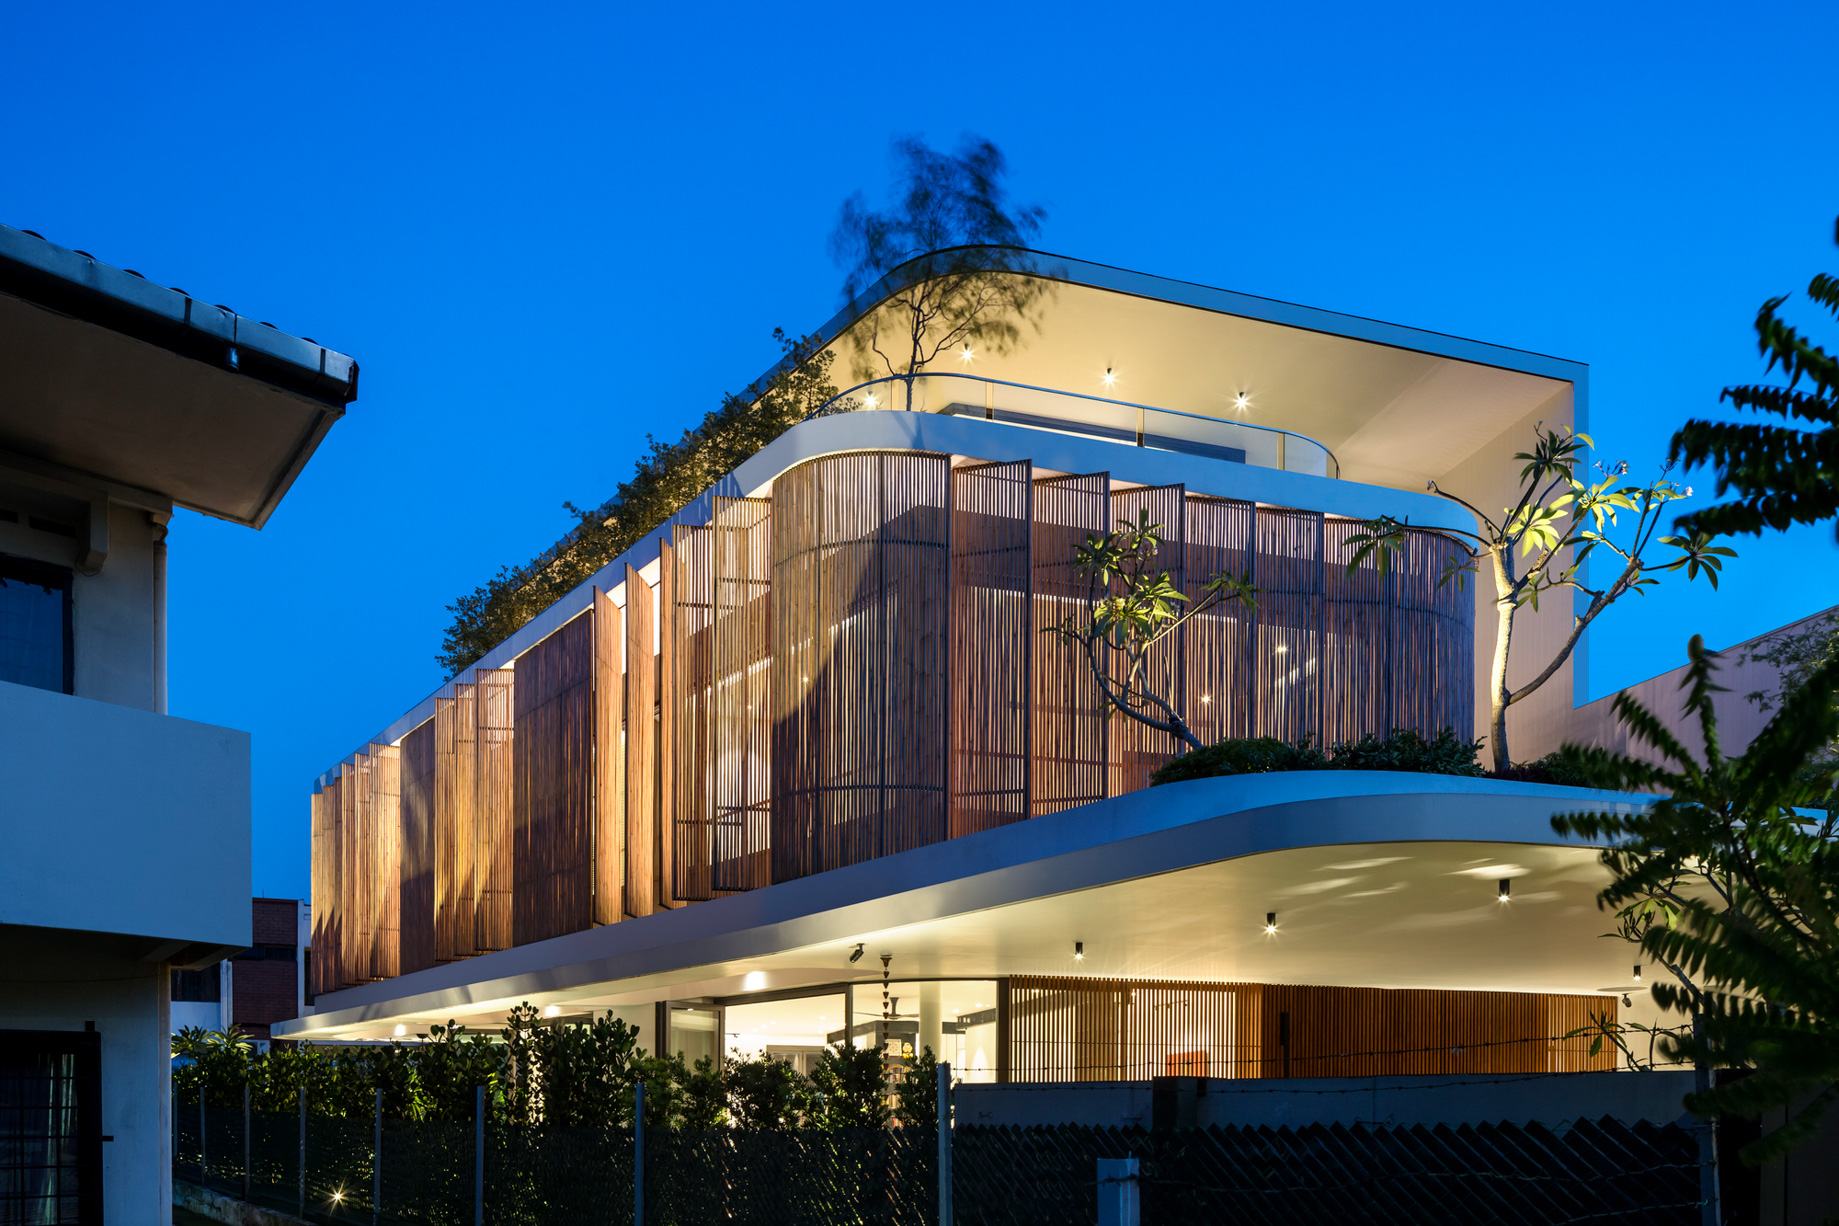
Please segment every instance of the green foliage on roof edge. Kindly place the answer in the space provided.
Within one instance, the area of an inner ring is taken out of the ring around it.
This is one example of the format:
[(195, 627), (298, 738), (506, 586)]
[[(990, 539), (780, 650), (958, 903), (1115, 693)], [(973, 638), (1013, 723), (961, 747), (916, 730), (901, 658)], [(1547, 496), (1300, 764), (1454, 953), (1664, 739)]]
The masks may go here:
[(1503, 771), (1486, 771), (1476, 760), (1482, 741), (1463, 738), (1446, 728), (1432, 738), (1409, 729), (1394, 729), (1387, 737), (1369, 733), (1355, 741), (1338, 743), (1325, 751), (1308, 743), (1291, 744), (1274, 737), (1229, 738), (1170, 760), (1151, 774), (1152, 786), (1205, 778), (1254, 773), (1326, 770), (1378, 770), (1479, 777), (1568, 786), (1593, 786), (1591, 778), (1559, 761), (1556, 754)]
[(523, 566), (502, 568), (491, 580), (447, 606), (453, 616), (436, 659), (448, 676), (458, 674), (632, 546), (792, 426), (810, 417), (839, 394), (829, 375), (833, 357), (814, 336), (794, 339), (778, 328), (774, 333), (787, 358), (763, 382), (724, 396), (720, 406), (674, 443), (662, 443), (648, 435), (650, 450), (611, 499), (587, 511), (564, 502), (578, 523), (562, 540)]

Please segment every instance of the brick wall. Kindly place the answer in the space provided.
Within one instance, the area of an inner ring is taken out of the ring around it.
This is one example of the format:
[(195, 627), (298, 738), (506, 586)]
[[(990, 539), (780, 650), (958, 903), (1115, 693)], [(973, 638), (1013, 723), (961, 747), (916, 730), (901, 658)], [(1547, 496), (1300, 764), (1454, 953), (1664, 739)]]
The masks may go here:
[[(297, 904), (296, 900), (255, 899), (252, 903), (253, 949), (237, 958), (233, 970), (234, 1022), (252, 1037), (267, 1038), (271, 1024), (296, 1017), (299, 962)], [(284, 951), (292, 951), (292, 960), (285, 957)]]

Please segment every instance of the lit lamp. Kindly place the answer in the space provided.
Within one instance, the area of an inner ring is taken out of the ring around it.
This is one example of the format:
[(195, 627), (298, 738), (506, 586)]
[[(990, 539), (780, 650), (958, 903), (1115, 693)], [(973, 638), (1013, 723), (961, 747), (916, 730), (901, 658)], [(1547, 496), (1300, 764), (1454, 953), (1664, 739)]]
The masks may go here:
[(1498, 900), (1503, 903), (1510, 901), (1511, 879), (1504, 878), (1499, 880), (1498, 891)]
[(1117, 379), (1112, 368), (1108, 366), (1103, 377), (1103, 383), (1106, 388), (1112, 387)]
[(1638, 963), (1633, 966), (1633, 979), (1638, 982), (1642, 979), (1641, 971), (1641, 967)]
[(1267, 913), (1264, 930), (1267, 935), (1274, 935), (1277, 931), (1276, 914), (1274, 911)]
[(1083, 949), (1083, 941), (1075, 941), (1074, 961), (1083, 961), (1084, 956)]

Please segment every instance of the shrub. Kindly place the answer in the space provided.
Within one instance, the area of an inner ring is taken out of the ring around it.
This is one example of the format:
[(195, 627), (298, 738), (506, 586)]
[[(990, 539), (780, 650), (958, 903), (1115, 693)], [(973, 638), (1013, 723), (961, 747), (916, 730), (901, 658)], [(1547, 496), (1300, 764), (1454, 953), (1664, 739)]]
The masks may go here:
[(1492, 772), (1491, 777), (1502, 780), (1562, 786), (1589, 787), (1597, 786), (1582, 766), (1558, 750), (1532, 762), (1516, 764), (1506, 771)]
[(1241, 774), (1328, 769), (1331, 764), (1328, 757), (1305, 740), (1301, 745), (1291, 745), (1274, 737), (1265, 736), (1252, 738), (1231, 738), (1181, 756), (1157, 769), (1150, 778), (1152, 786), (1194, 779)]
[(1330, 766), (1335, 769), (1397, 771), (1479, 777), (1485, 773), (1476, 760), (1482, 741), (1460, 739), (1447, 727), (1434, 738), (1427, 738), (1412, 730), (1396, 729), (1384, 739), (1370, 733), (1353, 742), (1337, 744), (1332, 750)]

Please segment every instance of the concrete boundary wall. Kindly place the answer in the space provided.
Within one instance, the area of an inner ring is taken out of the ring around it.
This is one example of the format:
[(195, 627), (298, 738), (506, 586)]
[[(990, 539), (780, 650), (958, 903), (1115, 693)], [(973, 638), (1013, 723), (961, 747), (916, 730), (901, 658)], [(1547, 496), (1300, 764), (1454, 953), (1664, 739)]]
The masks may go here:
[[(1196, 1083), (1192, 1107), (1192, 1126), (1247, 1126), (1296, 1127), (1317, 1124), (1412, 1126), (1539, 1122), (1549, 1127), (1585, 1118), (1611, 1117), (1623, 1123), (1697, 1123), (1683, 1108), (1682, 1099), (1693, 1087), (1692, 1071), (1663, 1071), (1475, 1076), (1457, 1075), (1290, 1079), (1168, 1078)], [(1152, 1081), (1059, 1083), (963, 1084), (956, 1089), (956, 1123), (963, 1125), (1038, 1126), (1060, 1124), (1152, 1127), (1154, 1117)]]

